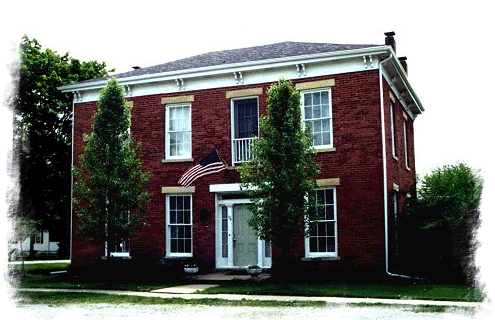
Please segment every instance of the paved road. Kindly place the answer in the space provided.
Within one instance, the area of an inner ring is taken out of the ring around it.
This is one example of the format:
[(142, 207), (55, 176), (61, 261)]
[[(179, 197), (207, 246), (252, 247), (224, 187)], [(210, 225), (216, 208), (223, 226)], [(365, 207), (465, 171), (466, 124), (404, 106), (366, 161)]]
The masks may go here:
[(331, 319), (359, 320), (390, 319), (479, 319), (480, 314), (474, 314), (458, 309), (449, 309), (445, 312), (439, 313), (424, 312), (413, 306), (400, 308), (388, 306), (362, 307), (329, 306), (325, 307), (226, 307), (179, 305), (136, 305), (124, 304), (120, 305), (106, 304), (92, 304), (86, 305), (74, 304), (61, 307), (54, 307), (43, 305), (30, 305), (18, 307), (11, 319), (56, 320), (81, 320), (144, 319), (148, 320), (161, 319), (183, 319), (206, 320), (212, 319), (216, 320), (227, 319), (231, 320), (242, 319), (261, 319), (265, 320), (286, 319), (308, 320)]

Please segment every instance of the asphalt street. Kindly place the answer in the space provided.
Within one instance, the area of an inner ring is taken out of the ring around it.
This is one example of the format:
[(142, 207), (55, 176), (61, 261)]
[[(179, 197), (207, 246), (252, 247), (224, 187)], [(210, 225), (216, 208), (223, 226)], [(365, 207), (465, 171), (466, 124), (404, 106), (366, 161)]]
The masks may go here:
[(111, 304), (72, 304), (63, 306), (29, 305), (17, 307), (9, 319), (60, 320), (78, 320), (145, 319), (149, 320), (160, 319), (192, 319), (196, 320), (247, 319), (251, 320), (256, 319), (270, 320), (281, 319), (313, 320), (326, 319), (341, 319), (350, 320), (357, 319), (364, 320), (387, 319), (478, 319), (481, 314), (463, 309), (449, 308), (442, 312), (433, 312), (414, 306), (399, 307), (395, 306), (377, 306), (369, 307), (357, 306), (351, 307), (338, 305), (334, 306), (330, 305), (325, 307), (223, 307), (196, 305), (146, 305), (124, 304), (117, 305)]

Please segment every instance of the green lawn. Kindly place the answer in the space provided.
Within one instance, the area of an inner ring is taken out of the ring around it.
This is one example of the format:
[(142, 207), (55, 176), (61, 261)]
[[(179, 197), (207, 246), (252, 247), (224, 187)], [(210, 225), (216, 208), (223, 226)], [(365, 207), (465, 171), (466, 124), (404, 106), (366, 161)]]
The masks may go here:
[(294, 307), (323, 307), (327, 303), (320, 301), (280, 301), (240, 300), (212, 299), (208, 298), (196, 299), (170, 298), (145, 297), (135, 296), (113, 295), (102, 293), (59, 292), (18, 292), (15, 297), (17, 305), (30, 304), (37, 304), (60, 305), (75, 303), (91, 304), (104, 303), (112, 303), (119, 304), (123, 303), (149, 305), (174, 304), (225, 306), (254, 306), (285, 307), (289, 306)]
[[(452, 285), (434, 285), (430, 284), (400, 285), (384, 284), (340, 285), (336, 284), (322, 285), (306, 285), (298, 284), (280, 285), (269, 283), (249, 283), (241, 284), (223, 285), (200, 292), (207, 294), (238, 294), (259, 295), (312, 296), (354, 297), (375, 298), (416, 299), (462, 301), (483, 301), (483, 291), (466, 286)], [(66, 270), (69, 264), (35, 264), (24, 266), (26, 274), (22, 277), (12, 281), (14, 286), (21, 288), (48, 288), (71, 289), (103, 289), (137, 291), (145, 292), (166, 287), (183, 284), (179, 281), (174, 283), (159, 281), (140, 282), (136, 281), (118, 282), (96, 282), (80, 281), (63, 273), (52, 274), (49, 272)], [(20, 268), (19, 264), (9, 267), (16, 269)]]
[[(52, 274), (51, 272), (67, 271), (69, 264), (65, 263), (57, 263), (53, 264), (24, 264), (25, 275), (21, 277), (12, 277), (11, 282), (15, 287), (24, 288), (44, 288), (67, 289), (99, 289), (120, 290), (137, 291), (146, 292), (170, 286), (178, 285), (178, 283), (165, 283), (160, 281), (152, 282), (140, 282), (134, 281), (118, 282), (92, 281), (94, 282), (81, 281), (70, 276), (66, 273), (58, 273)], [(10, 265), (9, 268), (12, 271), (21, 271), (21, 265)]]
[(377, 298), (410, 299), (442, 300), (455, 301), (483, 301), (483, 295), (481, 291), (467, 286), (445, 285), (426, 285), (422, 284), (412, 285), (379, 285), (375, 284), (351, 285), (288, 285), (266, 284), (248, 284), (246, 285), (226, 285), (208, 289), (202, 292), (206, 294), (239, 294), (262, 295), (277, 295), (323, 296), (346, 297)]

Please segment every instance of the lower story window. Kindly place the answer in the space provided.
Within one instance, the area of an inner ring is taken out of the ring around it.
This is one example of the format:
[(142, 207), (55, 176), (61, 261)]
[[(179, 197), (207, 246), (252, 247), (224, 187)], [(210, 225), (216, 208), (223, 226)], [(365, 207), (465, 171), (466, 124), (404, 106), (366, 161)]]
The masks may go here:
[(192, 195), (167, 195), (166, 213), (167, 229), (166, 231), (167, 257), (192, 257)]
[(317, 204), (318, 218), (311, 224), (309, 234), (306, 238), (306, 257), (337, 257), (337, 242), (336, 197), (336, 189), (334, 188), (316, 190), (316, 200)]
[[(129, 240), (123, 240), (116, 243), (115, 242), (115, 246), (112, 251), (111, 249), (110, 255), (113, 257), (129, 257), (130, 251), (129, 244)], [(105, 243), (105, 250), (108, 250), (108, 243)]]

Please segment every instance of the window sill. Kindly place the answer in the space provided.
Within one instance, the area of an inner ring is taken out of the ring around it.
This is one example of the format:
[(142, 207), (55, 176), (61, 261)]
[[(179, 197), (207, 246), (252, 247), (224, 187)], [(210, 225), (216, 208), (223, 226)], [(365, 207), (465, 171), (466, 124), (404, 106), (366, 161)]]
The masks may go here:
[(332, 256), (328, 256), (326, 257), (306, 257), (301, 259), (301, 261), (337, 261), (342, 259), (338, 256), (336, 256), (330, 257)]
[[(111, 258), (113, 259), (130, 260), (132, 257), (129, 255), (115, 255), (111, 254)], [(103, 260), (107, 260), (107, 257), (106, 256), (102, 256), (101, 259)]]
[(328, 152), (335, 152), (336, 150), (336, 148), (332, 147), (326, 147), (328, 148), (323, 147), (321, 148), (315, 148), (317, 153)]
[(188, 259), (193, 257), (193, 254), (191, 253), (192, 254), (175, 255), (167, 255), (163, 258), (168, 259), (178, 259), (176, 260), (184, 259)]
[(163, 163), (167, 163), (184, 162), (194, 162), (194, 159), (192, 158), (181, 158), (173, 159), (175, 158), (169, 159), (165, 159), (165, 158), (160, 161)]

